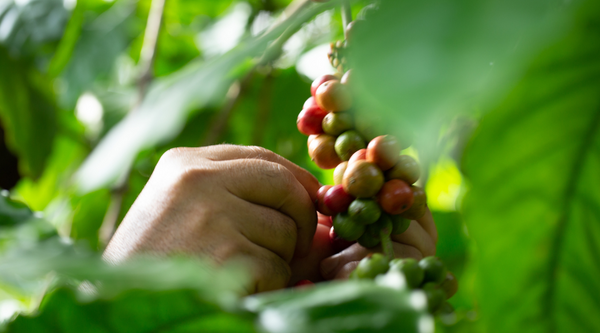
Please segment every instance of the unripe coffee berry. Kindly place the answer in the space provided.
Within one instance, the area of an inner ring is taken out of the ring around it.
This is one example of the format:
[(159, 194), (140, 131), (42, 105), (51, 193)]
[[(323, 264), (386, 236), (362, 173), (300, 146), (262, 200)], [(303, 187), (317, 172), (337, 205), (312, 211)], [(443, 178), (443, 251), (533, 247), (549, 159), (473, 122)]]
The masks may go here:
[(364, 160), (360, 160), (353, 163), (349, 163), (347, 168), (344, 174), (343, 183), (342, 183), (346, 192), (355, 197), (360, 198), (367, 198), (375, 196), (380, 190), (383, 184), (384, 180), (383, 174), (377, 166)]
[(374, 163), (379, 166), (382, 172), (391, 168), (399, 161), (400, 145), (396, 138), (390, 135), (382, 135), (384, 136), (379, 136), (370, 141), (367, 148), (366, 157), (367, 161)]
[(336, 215), (333, 219), (333, 226), (335, 233), (344, 239), (348, 241), (355, 241), (361, 237), (365, 230), (365, 226), (354, 222), (346, 213), (341, 213)]
[(338, 253), (344, 250), (355, 243), (355, 241), (348, 241), (342, 238), (338, 235), (336, 233), (334, 228), (331, 228), (329, 234), (329, 239), (334, 251)]
[(324, 196), (324, 202), (327, 207), (330, 211), (334, 213), (338, 213), (347, 211), (349, 206), (355, 200), (352, 196), (345, 192), (342, 185), (336, 185), (327, 190)]
[(350, 130), (343, 133), (337, 137), (335, 144), (335, 148), (336, 152), (341, 159), (345, 161), (349, 160), (352, 155), (357, 151), (365, 148), (365, 142), (361, 135), (356, 131)]
[(379, 253), (375, 253), (366, 257), (361, 260), (356, 268), (356, 277), (360, 279), (374, 279), (377, 275), (386, 273), (389, 267), (389, 263), (385, 256)]
[(368, 224), (375, 223), (380, 217), (382, 213), (378, 203), (371, 199), (356, 199), (349, 205), (348, 209), (348, 213), (351, 218), (358, 223), (366, 225)]
[(411, 258), (405, 258), (403, 259), (393, 259), (390, 263), (390, 270), (394, 270), (402, 273), (405, 277), (408, 286), (412, 289), (416, 288), (420, 286), (424, 278), (424, 272), (415, 259)]
[(396, 215), (408, 210), (413, 203), (414, 200), (413, 196), (413, 192), (408, 184), (402, 180), (392, 179), (384, 184), (378, 195), (378, 199), (382, 209), (389, 214)]
[(335, 150), (335, 142), (336, 138), (332, 136), (325, 134), (321, 134), (311, 140), (308, 151), (311, 158), (320, 168), (325, 169), (332, 169), (336, 167), (341, 161), (337, 154)]
[(424, 273), (424, 278), (423, 283), (432, 282), (436, 284), (443, 282), (446, 277), (447, 272), (445, 267), (439, 258), (433, 256), (429, 256), (424, 258), (419, 261), (419, 266), (423, 269)]
[(420, 167), (418, 163), (415, 159), (410, 156), (406, 155), (400, 155), (395, 165), (385, 173), (386, 179), (400, 179), (405, 181), (409, 184), (413, 184), (419, 179), (420, 175)]
[(344, 111), (348, 110), (352, 105), (352, 97), (348, 88), (340, 83), (338, 80), (330, 80), (320, 85), (316, 91), (314, 96), (318, 104), (322, 109), (333, 112)]
[(333, 177), (335, 185), (337, 185), (342, 184), (345, 171), (349, 162), (347, 161), (342, 161), (335, 169), (333, 175)]
[(322, 127), (324, 132), (331, 135), (336, 136), (340, 135), (340, 134), (353, 128), (353, 121), (352, 117), (349, 112), (329, 112), (324, 118), (322, 122)]
[(311, 95), (314, 97), (317, 90), (320, 85), (328, 81), (332, 80), (336, 80), (339, 79), (335, 76), (333, 75), (322, 75), (313, 81), (311, 85)]

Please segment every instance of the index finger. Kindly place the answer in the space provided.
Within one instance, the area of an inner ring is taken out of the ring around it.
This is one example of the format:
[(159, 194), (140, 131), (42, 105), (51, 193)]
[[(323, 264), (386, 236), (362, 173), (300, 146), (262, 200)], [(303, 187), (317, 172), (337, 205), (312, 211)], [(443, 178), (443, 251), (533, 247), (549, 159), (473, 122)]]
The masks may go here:
[(200, 148), (199, 153), (204, 158), (215, 161), (220, 161), (240, 159), (258, 159), (277, 163), (282, 165), (287, 168), (302, 185), (308, 193), (313, 203), (317, 198), (317, 192), (320, 186), (318, 180), (306, 170), (275, 153), (264, 148), (256, 146), (241, 146), (225, 144)]

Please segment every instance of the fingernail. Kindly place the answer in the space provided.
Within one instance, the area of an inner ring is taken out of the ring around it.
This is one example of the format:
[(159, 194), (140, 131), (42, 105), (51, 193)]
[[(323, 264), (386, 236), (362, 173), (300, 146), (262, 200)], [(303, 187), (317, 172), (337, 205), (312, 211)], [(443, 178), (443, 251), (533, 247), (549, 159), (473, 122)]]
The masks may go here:
[(321, 270), (321, 274), (326, 278), (330, 278), (332, 274), (335, 270), (337, 267), (339, 263), (339, 257), (337, 256), (333, 256), (323, 260), (320, 265)]

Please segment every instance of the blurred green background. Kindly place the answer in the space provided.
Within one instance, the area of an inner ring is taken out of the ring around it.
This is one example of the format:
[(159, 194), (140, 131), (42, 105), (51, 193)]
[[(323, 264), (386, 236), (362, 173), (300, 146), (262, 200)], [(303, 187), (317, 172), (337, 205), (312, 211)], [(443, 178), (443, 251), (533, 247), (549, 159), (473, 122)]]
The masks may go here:
[[(332, 184), (332, 172), (317, 168), (307, 154), (306, 137), (296, 130), (295, 119), (310, 91), (310, 83), (316, 76), (334, 72), (326, 57), (330, 42), (343, 39), (339, 0), (323, 4), (283, 0), (0, 0), (0, 187), (6, 189), (0, 209), (0, 323), (7, 324), (16, 312), (35, 310), (44, 292), (56, 285), (56, 277), (47, 275), (51, 270), (76, 280), (107, 279), (102, 270), (94, 271), (85, 256), (77, 259), (53, 245), (58, 255), (46, 261), (43, 250), (22, 251), (57, 233), (65, 243), (86, 244), (88, 256), (100, 252), (145, 184), (162, 153), (173, 147), (228, 143), (263, 146), (304, 167), (325, 183)], [(436, 320), (436, 330), (452, 332), (600, 332), (600, 179), (600, 2), (588, 0), (483, 0), (426, 1), (382, 0), (357, 32), (347, 57), (356, 77), (357, 112), (383, 132), (412, 137), (413, 144), (405, 152), (419, 159), (429, 203), (439, 230), (438, 254), (459, 279), (461, 289), (452, 300), (456, 314)], [(91, 324), (95, 307), (79, 305), (71, 293), (60, 289), (49, 304), (70, 309), (72, 317), (50, 331), (68, 331), (68, 325)], [(253, 330), (244, 320), (206, 305), (219, 331)], [(147, 295), (119, 296), (106, 296), (102, 306), (150, 302)], [(354, 17), (372, 1), (352, 1)], [(185, 295), (167, 295), (185, 311)], [(182, 283), (178, 287), (194, 288), (198, 285)], [(11, 199), (25, 203), (35, 214)]]

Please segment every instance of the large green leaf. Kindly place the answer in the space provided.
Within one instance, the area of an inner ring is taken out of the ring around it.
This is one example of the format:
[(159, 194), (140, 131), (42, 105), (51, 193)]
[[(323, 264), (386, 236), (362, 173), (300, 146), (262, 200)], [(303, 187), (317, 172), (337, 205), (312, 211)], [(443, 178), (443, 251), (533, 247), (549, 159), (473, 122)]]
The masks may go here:
[(562, 34), (565, 24), (580, 1), (565, 3), (552, 0), (529, 1), (513, 0), (496, 0), (484, 1), (472, 0), (442, 1), (438, 0), (412, 1), (382, 0), (380, 8), (371, 19), (353, 29), (353, 37), (350, 43), (350, 57), (354, 72), (354, 85), (361, 103), (359, 110), (365, 119), (373, 121), (383, 129), (382, 133), (403, 136), (408, 127), (416, 135), (415, 141), (421, 157), (429, 158), (438, 142), (440, 130), (456, 115), (477, 113), (484, 106), (496, 103), (516, 81), (539, 50)]
[(69, 289), (59, 289), (46, 296), (37, 315), (29, 316), (20, 316), (7, 327), (6, 332), (94, 332), (121, 332), (125, 333), (146, 332), (255, 332), (252, 317), (237, 315), (225, 312), (215, 305), (205, 301), (195, 292), (191, 290), (178, 290), (157, 292), (139, 291), (130, 291), (109, 300), (97, 300), (90, 302), (81, 301), (79, 296)]
[(56, 131), (56, 109), (51, 85), (47, 79), (25, 61), (13, 59), (4, 48), (0, 47), (0, 98), (0, 120), (6, 132), (6, 141), (9, 148), (18, 154), (19, 160), (20, 174), (38, 177), (42, 172), (47, 158), (50, 153)]
[(320, 12), (332, 7), (336, 1), (326, 4), (313, 4), (303, 11), (275, 27), (263, 36), (245, 41), (229, 52), (213, 60), (204, 63), (194, 62), (175, 73), (155, 81), (141, 105), (112, 129), (103, 139), (78, 171), (77, 179), (83, 191), (88, 191), (114, 183), (127, 171), (138, 152), (146, 148), (153, 147), (174, 137), (180, 132), (189, 116), (194, 111), (209, 105), (219, 104), (224, 97), (230, 84), (237, 78), (248, 72), (254, 63), (251, 58), (260, 56), (271, 43), (284, 32), (296, 31), (304, 23)]
[(489, 332), (600, 332), (600, 282), (597, 278), (600, 274), (600, 97), (600, 44), (592, 41), (600, 40), (600, 4), (589, 0), (579, 14), (567, 37), (544, 52), (502, 105), (484, 118), (465, 155), (464, 167), (473, 187), (464, 202), (465, 217), (470, 231), (480, 250), (480, 302)]

